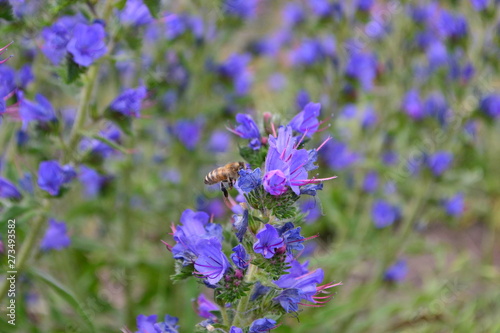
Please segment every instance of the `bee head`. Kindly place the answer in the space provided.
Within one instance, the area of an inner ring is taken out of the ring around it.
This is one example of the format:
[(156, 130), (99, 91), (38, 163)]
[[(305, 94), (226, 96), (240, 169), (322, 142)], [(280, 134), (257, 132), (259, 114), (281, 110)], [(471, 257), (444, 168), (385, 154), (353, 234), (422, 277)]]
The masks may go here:
[(238, 170), (246, 169), (245, 168), (245, 163), (243, 162), (238, 162)]

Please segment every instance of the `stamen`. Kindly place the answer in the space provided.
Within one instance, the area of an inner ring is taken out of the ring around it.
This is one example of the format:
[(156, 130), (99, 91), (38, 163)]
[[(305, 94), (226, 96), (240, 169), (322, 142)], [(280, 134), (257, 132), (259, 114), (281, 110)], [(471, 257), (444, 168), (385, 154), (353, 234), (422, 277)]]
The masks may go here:
[(14, 41), (11, 41), (10, 43), (5, 46), (1, 48), (0, 49), (0, 55), (6, 50), (7, 50), (8, 47), (12, 44), (13, 44)]

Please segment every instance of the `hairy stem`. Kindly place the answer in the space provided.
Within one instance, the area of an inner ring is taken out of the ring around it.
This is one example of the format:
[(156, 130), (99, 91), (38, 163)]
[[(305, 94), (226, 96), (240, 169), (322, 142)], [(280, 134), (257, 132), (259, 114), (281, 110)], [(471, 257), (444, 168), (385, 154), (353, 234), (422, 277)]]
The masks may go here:
[[(251, 295), (251, 291), (240, 300), (237, 307), (235, 316), (233, 320), (232, 326), (237, 326), (247, 321), (246, 314), (249, 302)], [(256, 265), (250, 264), (245, 277), (245, 282), (252, 282), (259, 269)]]

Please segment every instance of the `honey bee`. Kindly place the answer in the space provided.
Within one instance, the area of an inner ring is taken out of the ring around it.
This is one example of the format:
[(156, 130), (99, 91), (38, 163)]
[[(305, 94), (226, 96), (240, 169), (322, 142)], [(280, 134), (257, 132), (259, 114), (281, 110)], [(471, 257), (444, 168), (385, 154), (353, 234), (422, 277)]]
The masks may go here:
[(214, 170), (207, 174), (203, 182), (208, 185), (212, 185), (220, 182), (221, 186), (221, 189), (224, 194), (225, 198), (228, 198), (228, 193), (224, 183), (228, 184), (229, 189), (232, 189), (235, 182), (239, 176), (239, 171), (245, 168), (244, 162), (233, 162), (225, 165)]

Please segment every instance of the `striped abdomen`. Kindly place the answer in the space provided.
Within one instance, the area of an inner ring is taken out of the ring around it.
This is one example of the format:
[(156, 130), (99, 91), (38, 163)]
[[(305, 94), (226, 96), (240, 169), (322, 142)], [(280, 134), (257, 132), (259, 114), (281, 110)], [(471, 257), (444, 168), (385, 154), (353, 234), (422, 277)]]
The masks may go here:
[(216, 184), (217, 183), (228, 180), (227, 173), (225, 167), (221, 167), (214, 170), (207, 174), (204, 180), (204, 183), (208, 185)]

